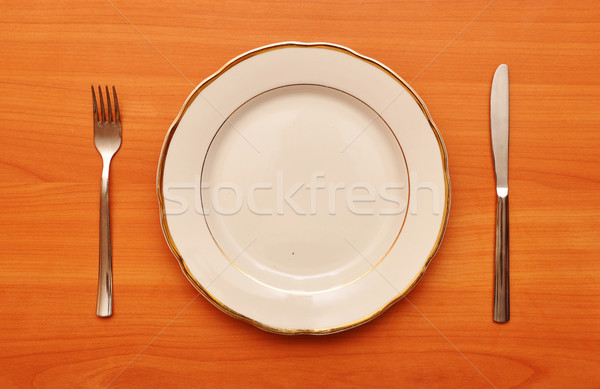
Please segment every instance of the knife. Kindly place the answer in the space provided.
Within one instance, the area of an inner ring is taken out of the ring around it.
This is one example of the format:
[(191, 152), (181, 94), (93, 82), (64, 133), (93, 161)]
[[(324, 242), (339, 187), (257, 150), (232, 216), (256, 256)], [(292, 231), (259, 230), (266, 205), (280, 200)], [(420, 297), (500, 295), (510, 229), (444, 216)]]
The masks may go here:
[(495, 322), (504, 323), (509, 321), (510, 317), (509, 282), (509, 224), (508, 191), (508, 162), (509, 140), (509, 89), (508, 66), (503, 64), (496, 69), (492, 84), (490, 103), (491, 136), (496, 180), (497, 203), (496, 220), (495, 269), (494, 313), (493, 318)]

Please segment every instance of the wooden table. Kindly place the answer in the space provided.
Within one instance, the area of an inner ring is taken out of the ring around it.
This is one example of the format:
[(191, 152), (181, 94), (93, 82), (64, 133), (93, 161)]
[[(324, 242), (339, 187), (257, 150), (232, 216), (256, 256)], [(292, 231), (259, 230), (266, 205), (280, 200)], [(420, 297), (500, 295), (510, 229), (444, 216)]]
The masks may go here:
[[(538, 1), (272, 2), (268, 1), (194, 2), (160, 2), (113, 0), (42, 2), (2, 2), (0, 16), (0, 196), (3, 206), (0, 221), (0, 387), (330, 387), (334, 386), (365, 387), (598, 387), (600, 383), (600, 75), (600, 9), (594, 1)], [(267, 333), (225, 315), (200, 296), (186, 280), (161, 234), (155, 188), (157, 160), (166, 131), (192, 88), (234, 56), (261, 45), (286, 40), (335, 42), (381, 61), (407, 79), (425, 101), (444, 138), (448, 150), (452, 188), (452, 208), (444, 242), (426, 274), (409, 296), (370, 324), (336, 335), (288, 337)], [(492, 303), (495, 197), (489, 129), (489, 96), (493, 72), (500, 62), (509, 64), (511, 83), (511, 254), (512, 320), (503, 326), (492, 322)], [(97, 270), (100, 159), (92, 143), (90, 83), (115, 84), (119, 93), (124, 129), (123, 145), (112, 164), (111, 189), (114, 264), (115, 314), (110, 320), (95, 317)]]

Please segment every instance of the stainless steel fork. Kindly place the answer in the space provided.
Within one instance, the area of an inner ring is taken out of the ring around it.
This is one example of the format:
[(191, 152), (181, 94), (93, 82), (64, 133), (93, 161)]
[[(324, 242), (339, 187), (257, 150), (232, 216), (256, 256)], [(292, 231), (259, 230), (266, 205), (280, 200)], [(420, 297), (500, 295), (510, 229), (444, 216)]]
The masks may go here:
[(98, 86), (100, 109), (99, 113), (94, 87), (92, 85), (93, 107), (94, 137), (95, 147), (102, 157), (103, 163), (101, 180), (99, 248), (99, 263), (97, 305), (97, 315), (101, 317), (108, 317), (112, 315), (113, 298), (112, 281), (112, 259), (109, 198), (109, 172), (111, 159), (121, 146), (122, 137), (120, 113), (116, 91), (114, 85), (112, 89), (114, 98), (114, 120), (108, 85), (106, 89), (107, 110), (105, 110), (101, 86)]

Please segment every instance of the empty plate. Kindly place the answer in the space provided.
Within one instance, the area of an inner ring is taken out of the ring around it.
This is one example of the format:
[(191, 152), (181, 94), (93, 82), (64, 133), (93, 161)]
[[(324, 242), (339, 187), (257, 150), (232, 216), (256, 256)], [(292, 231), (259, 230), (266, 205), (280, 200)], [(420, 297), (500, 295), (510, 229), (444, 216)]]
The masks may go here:
[(201, 84), (190, 95), (166, 136), (158, 167), (157, 187), (163, 232), (186, 277), (210, 301), (226, 313), (269, 331), (287, 334), (326, 334), (352, 328), (373, 318), (407, 294), (419, 280), (441, 243), (449, 212), (450, 190), (446, 153), (442, 138), (422, 101), (405, 81), (380, 63), (340, 46), (322, 43), (310, 44), (291, 42), (262, 47), (239, 56)]

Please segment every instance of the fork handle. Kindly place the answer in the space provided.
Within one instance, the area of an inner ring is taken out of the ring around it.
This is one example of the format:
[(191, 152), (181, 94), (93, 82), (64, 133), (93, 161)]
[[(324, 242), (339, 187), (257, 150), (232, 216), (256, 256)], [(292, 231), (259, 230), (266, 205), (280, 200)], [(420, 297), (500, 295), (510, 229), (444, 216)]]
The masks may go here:
[(495, 282), (494, 305), (494, 321), (501, 323), (508, 322), (510, 318), (509, 279), (509, 225), (508, 202), (508, 194), (504, 197), (498, 196), (497, 201), (496, 228), (495, 261)]
[(101, 317), (108, 317), (112, 315), (112, 259), (111, 238), (110, 221), (109, 198), (109, 178), (110, 158), (103, 158), (103, 164), (101, 184), (100, 210), (99, 237), (99, 265), (98, 282), (97, 305), (97, 315)]

